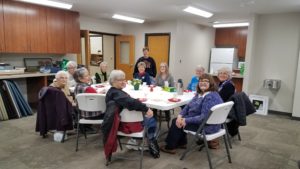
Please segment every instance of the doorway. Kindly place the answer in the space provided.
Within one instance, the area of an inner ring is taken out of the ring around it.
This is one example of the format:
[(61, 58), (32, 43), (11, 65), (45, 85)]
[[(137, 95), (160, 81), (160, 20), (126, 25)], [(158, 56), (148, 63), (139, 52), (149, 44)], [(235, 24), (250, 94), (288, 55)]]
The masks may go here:
[(135, 47), (134, 44), (135, 40), (133, 35), (122, 35), (120, 36), (116, 36), (116, 68), (125, 72), (126, 78), (131, 80), (133, 78), (134, 62), (134, 51)]
[(149, 56), (150, 56), (155, 60), (157, 69), (157, 72), (159, 72), (160, 67), (160, 63), (165, 62), (169, 65), (169, 61), (170, 43), (170, 33), (148, 33), (150, 34), (145, 34), (145, 46), (148, 46), (149, 48)]

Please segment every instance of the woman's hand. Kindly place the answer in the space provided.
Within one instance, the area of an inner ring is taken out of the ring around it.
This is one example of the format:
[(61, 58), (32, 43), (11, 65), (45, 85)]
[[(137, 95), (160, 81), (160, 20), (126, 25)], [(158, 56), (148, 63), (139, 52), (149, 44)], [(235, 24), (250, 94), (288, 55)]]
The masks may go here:
[(185, 119), (180, 116), (180, 117), (177, 118), (176, 122), (176, 126), (179, 128), (185, 127), (186, 123), (185, 124)]
[(153, 111), (149, 108), (147, 112), (146, 113), (146, 117), (149, 118), (153, 117)]

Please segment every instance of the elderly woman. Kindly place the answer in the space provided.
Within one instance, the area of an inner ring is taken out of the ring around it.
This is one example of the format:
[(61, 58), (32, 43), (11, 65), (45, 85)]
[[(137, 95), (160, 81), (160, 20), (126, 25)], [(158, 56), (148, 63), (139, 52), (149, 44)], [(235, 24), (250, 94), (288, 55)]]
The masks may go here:
[(95, 82), (98, 83), (102, 83), (108, 81), (109, 75), (108, 71), (107, 73), (107, 69), (108, 65), (107, 62), (101, 62), (99, 66), (100, 72), (95, 73)]
[[(187, 141), (186, 134), (183, 129), (191, 130), (196, 132), (200, 125), (203, 121), (209, 114), (211, 108), (215, 105), (219, 104), (223, 102), (221, 98), (216, 90), (215, 84), (213, 78), (208, 74), (203, 74), (197, 86), (197, 93), (194, 97), (185, 107), (179, 114), (176, 118), (172, 120), (172, 124), (167, 136), (166, 140), (166, 145), (160, 148), (163, 151), (172, 154), (176, 154), (176, 148), (182, 148), (186, 147)], [(204, 131), (209, 134), (213, 133), (218, 132), (221, 126), (219, 125), (209, 125), (204, 128)], [(211, 148), (218, 148), (218, 141), (214, 141), (213, 143), (209, 143)]]
[(165, 81), (167, 81), (169, 85), (169, 87), (174, 87), (174, 80), (173, 76), (169, 73), (169, 68), (167, 64), (168, 63), (162, 62), (160, 65), (160, 71), (157, 76), (156, 79), (156, 83), (154, 83), (158, 86), (162, 86), (160, 87), (164, 86)]
[(74, 87), (76, 84), (76, 83), (73, 76), (75, 71), (77, 68), (77, 63), (73, 61), (69, 61), (66, 65), (68, 74), (68, 82), (70, 87)]
[(74, 101), (72, 96), (71, 96), (68, 84), (68, 73), (65, 71), (60, 71), (56, 73), (55, 78), (51, 84), (48, 86), (55, 87), (61, 89), (64, 93), (65, 95), (73, 106), (75, 106), (76, 105)]
[(196, 91), (197, 86), (199, 81), (199, 79), (201, 76), (201, 75), (205, 73), (205, 71), (204, 67), (200, 66), (202, 65), (197, 65), (195, 71), (195, 76), (193, 76), (189, 84), (188, 85), (187, 89), (192, 91)]
[[(80, 93), (97, 93), (97, 91), (89, 85), (91, 78), (90, 78), (88, 70), (84, 67), (77, 69), (74, 73), (74, 78), (77, 84), (76, 85), (74, 92), (75, 96)], [(81, 111), (81, 116), (87, 119), (102, 119), (104, 115), (102, 112), (91, 112)]]
[(231, 74), (232, 74), (231, 70), (227, 67), (223, 67), (218, 70), (218, 74), (217, 76), (220, 82), (218, 86), (218, 91), (220, 95), (224, 102), (228, 101), (231, 96), (235, 93), (235, 87), (232, 81), (231, 80)]
[(146, 64), (143, 62), (139, 62), (137, 66), (138, 68), (138, 73), (135, 73), (134, 76), (135, 79), (139, 79), (143, 82), (146, 82), (147, 85), (150, 85), (151, 84), (151, 80), (150, 76), (146, 71), (145, 73), (146, 68)]
[[(113, 100), (118, 106), (119, 104), (120, 112), (124, 109), (139, 111), (144, 112), (146, 113), (146, 117), (144, 123), (148, 130), (147, 132), (147, 136), (148, 140), (156, 145), (157, 149), (159, 148), (155, 139), (156, 123), (155, 119), (153, 117), (153, 113), (151, 109), (137, 99), (132, 98), (132, 97), (122, 90), (126, 85), (125, 73), (123, 71), (119, 70), (113, 70), (110, 75), (109, 82), (112, 87), (109, 89), (106, 95), (106, 103), (108, 104), (109, 101)], [(130, 132), (130, 131), (134, 131), (139, 128), (141, 128), (141, 126), (134, 125), (130, 123), (121, 123), (119, 129), (120, 130), (125, 129)], [(129, 142), (129, 143), (134, 144), (135, 142), (132, 138)]]

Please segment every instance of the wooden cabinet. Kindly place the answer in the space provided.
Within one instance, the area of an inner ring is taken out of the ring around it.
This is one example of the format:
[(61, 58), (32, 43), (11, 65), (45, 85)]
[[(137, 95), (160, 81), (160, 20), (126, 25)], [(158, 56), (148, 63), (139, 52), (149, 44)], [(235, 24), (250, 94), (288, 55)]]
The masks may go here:
[(236, 28), (218, 28), (216, 29), (215, 42), (215, 46), (218, 47), (234, 47), (238, 48), (238, 56), (239, 58), (243, 58), (245, 57), (246, 49), (247, 36), (248, 28), (246, 27), (240, 27)]
[(65, 53), (65, 23), (64, 25), (65, 19), (65, 13), (63, 10), (51, 8), (47, 8), (47, 35), (48, 49), (48, 53)]
[(47, 8), (42, 6), (32, 5), (28, 5), (26, 9), (27, 23), (27, 35), (28, 39), (29, 49), (31, 53), (43, 53), (47, 52), (47, 21), (46, 23), (47, 15), (46, 16)]
[(3, 1), (4, 28), (5, 42), (5, 51), (8, 52), (21, 53), (25, 53), (29, 51), (27, 40), (26, 16), (26, 5), (25, 3), (21, 3), (14, 1), (5, 1), (7, 0)]
[(65, 51), (67, 53), (80, 53), (81, 49), (80, 40), (80, 30), (79, 17), (79, 13), (77, 12), (65, 12)]
[(3, 13), (3, 9), (2, 2), (3, 4), (2, 0), (0, 0), (0, 43), (1, 41), (0, 46), (0, 52), (4, 52), (5, 50), (5, 43), (2, 42), (5, 42), (4, 35), (4, 26)]

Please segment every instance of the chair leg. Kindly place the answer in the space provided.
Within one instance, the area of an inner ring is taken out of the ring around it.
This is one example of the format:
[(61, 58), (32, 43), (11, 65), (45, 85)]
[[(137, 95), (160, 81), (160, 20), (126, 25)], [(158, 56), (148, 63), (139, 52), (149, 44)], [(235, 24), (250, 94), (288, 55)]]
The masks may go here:
[(223, 135), (223, 138), (225, 143), (226, 149), (228, 160), (229, 163), (231, 163), (231, 158), (229, 149), (228, 144), (228, 142), (226, 142), (230, 139), (225, 135)]
[(223, 124), (224, 127), (226, 132), (226, 136), (228, 139), (228, 143), (231, 150), (232, 148), (232, 146), (229, 134), (227, 126), (227, 124)]
[(76, 150), (75, 150), (77, 153), (78, 149), (79, 135), (79, 133), (80, 127), (79, 129), (80, 126), (78, 121), (77, 123), (77, 127), (76, 140)]
[(66, 133), (66, 129), (63, 133), (63, 137), (61, 141), (61, 143), (64, 143)]
[(204, 134), (203, 139), (205, 147), (208, 160), (210, 169), (214, 168), (212, 166), (212, 164), (210, 155), (210, 151), (208, 145), (207, 139), (206, 138)]
[(241, 141), (241, 138), (240, 133), (238, 128), (238, 134), (237, 132), (239, 141)]
[(123, 150), (120, 138), (119, 136), (117, 139), (118, 140), (120, 149)]
[(140, 169), (142, 169), (143, 165), (143, 154), (144, 150), (145, 138), (145, 132), (149, 130), (145, 127), (144, 130), (142, 141), (141, 153), (140, 162)]

